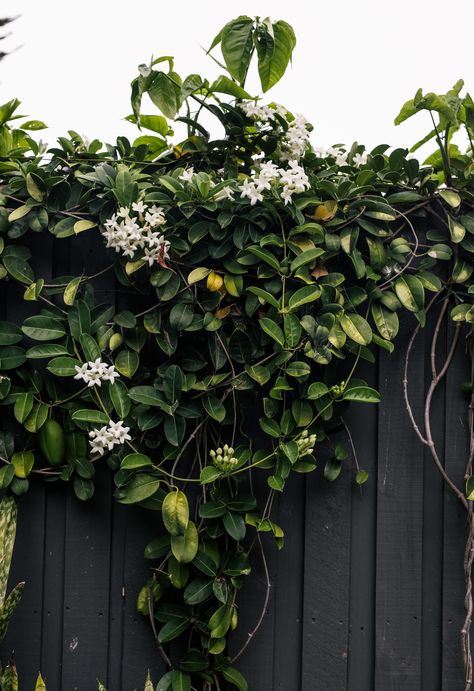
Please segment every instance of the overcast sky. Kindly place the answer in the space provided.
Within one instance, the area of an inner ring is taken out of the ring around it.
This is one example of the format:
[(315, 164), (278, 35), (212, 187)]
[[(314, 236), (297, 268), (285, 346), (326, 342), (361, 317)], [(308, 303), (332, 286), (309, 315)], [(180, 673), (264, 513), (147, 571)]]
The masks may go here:
[[(194, 71), (214, 78), (219, 68), (206, 56), (200, 46), (208, 46), (220, 26), (241, 13), (287, 20), (294, 28), (298, 39), (292, 66), (280, 83), (269, 92), (268, 100), (276, 100), (295, 112), (302, 112), (315, 126), (313, 141), (316, 146), (356, 140), (369, 148), (380, 143), (409, 147), (431, 127), (424, 114), (396, 128), (392, 122), (402, 103), (413, 96), (418, 87), (439, 92), (447, 90), (460, 76), (474, 93), (474, 64), (470, 34), (474, 21), (473, 0), (398, 0), (397, 4), (371, 0), (346, 0), (319, 2), (264, 0), (226, 2), (211, 0), (162, 2), (153, 1), (89, 0), (73, 3), (62, 0), (2, 0), (2, 15), (22, 15), (11, 27), (12, 35), (3, 45), (20, 48), (0, 63), (0, 85), (2, 102), (17, 96), (22, 102), (22, 112), (46, 122), (50, 129), (41, 135), (50, 143), (71, 128), (91, 138), (113, 141), (119, 133), (133, 139), (139, 132), (123, 119), (129, 112), (130, 81), (137, 73), (137, 65), (159, 55), (175, 55), (177, 70), (182, 76)], [(250, 90), (258, 83), (253, 79), (247, 84)]]

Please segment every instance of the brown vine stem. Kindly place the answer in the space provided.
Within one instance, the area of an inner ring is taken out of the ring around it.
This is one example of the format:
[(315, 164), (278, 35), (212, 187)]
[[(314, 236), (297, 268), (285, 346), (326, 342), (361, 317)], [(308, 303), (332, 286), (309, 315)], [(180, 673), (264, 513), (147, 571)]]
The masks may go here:
[(155, 624), (154, 617), (154, 609), (152, 592), (150, 587), (148, 587), (147, 592), (147, 603), (150, 623), (153, 633), (157, 647), (164, 662), (168, 668), (172, 668), (172, 664), (170, 659), (166, 653), (163, 647), (159, 641), (158, 635)]
[[(424, 424), (424, 435), (417, 425), (409, 399), (408, 392), (408, 370), (410, 357), (416, 337), (419, 332), (420, 326), (416, 327), (411, 337), (406, 351), (403, 386), (406, 407), (414, 430), (422, 443), (428, 447), (431, 456), (444, 481), (461, 503), (467, 513), (467, 523), (468, 531), (463, 561), (465, 588), (464, 604), (465, 610), (465, 617), (460, 633), (462, 654), (465, 676), (464, 691), (471, 691), (473, 680), (473, 666), (470, 634), (474, 607), (472, 589), (472, 571), (474, 560), (474, 520), (473, 505), (448, 475), (439, 456), (432, 434), (431, 423), (431, 407), (435, 391), (444, 377), (451, 363), (458, 344), (461, 331), (461, 324), (457, 322), (451, 343), (443, 363), (439, 369), (436, 362), (437, 346), (442, 324), (445, 318), (450, 299), (446, 297), (443, 302), (437, 318), (430, 351), (431, 381), (425, 399), (423, 420)], [(469, 406), (469, 421), (470, 437), (469, 454), (466, 470), (466, 479), (471, 475), (474, 455), (474, 394), (472, 394)], [(474, 375), (474, 367), (471, 348), (471, 383)], [(426, 311), (433, 305), (435, 299), (432, 299)]]
[(248, 632), (246, 640), (238, 652), (232, 657), (231, 662), (233, 663), (242, 655), (259, 629), (265, 616), (268, 606), (272, 584), (271, 584), (268, 566), (260, 534), (258, 534), (257, 539), (259, 544), (263, 567), (264, 569), (266, 590), (263, 605), (258, 619), (256, 624), (252, 630)]

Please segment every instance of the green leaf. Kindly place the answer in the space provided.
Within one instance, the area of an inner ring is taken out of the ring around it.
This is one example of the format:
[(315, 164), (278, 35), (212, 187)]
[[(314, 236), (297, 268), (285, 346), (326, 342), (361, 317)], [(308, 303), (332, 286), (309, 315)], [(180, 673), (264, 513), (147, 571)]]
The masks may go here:
[(346, 313), (340, 316), (339, 322), (342, 328), (349, 338), (360, 345), (368, 345), (372, 339), (372, 331), (370, 326), (366, 320), (361, 316), (355, 313)]
[(208, 624), (211, 638), (220, 638), (225, 636), (230, 626), (232, 609), (229, 604), (224, 604), (217, 610), (214, 613), (210, 618)]
[(135, 351), (126, 349), (119, 352), (115, 360), (115, 366), (118, 372), (122, 375), (128, 378), (132, 378), (138, 368), (139, 362), (139, 356)]
[(278, 261), (274, 255), (269, 251), (258, 246), (251, 246), (246, 249), (250, 252), (266, 263), (279, 273), (280, 270), (280, 265)]
[(231, 511), (227, 511), (224, 515), (222, 519), (224, 527), (226, 531), (233, 539), (237, 541), (241, 541), (245, 537), (246, 531), (246, 526), (243, 517), (239, 514), (235, 513)]
[(190, 272), (187, 279), (188, 285), (191, 285), (200, 281), (207, 277), (211, 270), (205, 267), (198, 267)]
[(452, 241), (457, 244), (461, 242), (464, 238), (466, 233), (466, 229), (457, 219), (453, 218), (448, 214), (448, 224), (451, 236)]
[(185, 329), (190, 326), (194, 319), (192, 308), (187, 304), (177, 304), (172, 307), (169, 316), (169, 322), (172, 328), (177, 331), (181, 331)]
[(80, 409), (73, 412), (70, 418), (75, 421), (86, 422), (97, 424), (108, 424), (110, 418), (108, 414), (98, 410), (92, 409)]
[(307, 393), (306, 398), (310, 400), (315, 400), (329, 393), (329, 389), (324, 383), (320, 382), (314, 382), (309, 385)]
[(73, 483), (74, 492), (79, 499), (83, 501), (87, 501), (91, 499), (94, 493), (94, 487), (93, 482), (89, 479), (84, 479), (76, 475), (74, 478)]
[(15, 346), (8, 346), (4, 347), (0, 347), (0, 370), (7, 370), (16, 369), (23, 364), (26, 360), (26, 354), (23, 348)]
[(335, 481), (340, 474), (342, 469), (342, 465), (341, 460), (334, 457), (332, 457), (326, 462), (324, 470), (324, 475), (325, 479), (329, 481)]
[(61, 356), (51, 359), (47, 366), (47, 370), (53, 374), (57, 376), (64, 377), (70, 377), (76, 375), (76, 366), (80, 367), (81, 365), (80, 361), (74, 358), (65, 356)]
[(290, 361), (286, 369), (286, 374), (289, 376), (295, 377), (297, 378), (309, 375), (311, 371), (311, 369), (308, 363), (303, 361)]
[(208, 599), (213, 594), (213, 580), (208, 578), (198, 578), (187, 585), (183, 595), (184, 602), (189, 605), (196, 605)]
[(314, 285), (308, 285), (301, 288), (293, 293), (290, 298), (288, 303), (288, 307), (290, 311), (294, 311), (303, 305), (311, 302), (319, 298), (321, 294), (321, 287)]
[(279, 304), (276, 298), (270, 293), (258, 287), (252, 286), (247, 288), (247, 292), (249, 292), (257, 296), (262, 304), (266, 302), (276, 309), (279, 310)]
[(425, 299), (423, 283), (415, 276), (408, 275), (404, 275), (398, 277), (395, 281), (394, 286), (397, 297), (406, 309), (413, 312), (418, 312), (423, 309)]
[(122, 421), (130, 412), (131, 404), (126, 385), (120, 380), (116, 380), (113, 384), (110, 384), (108, 389), (110, 398), (115, 411)]
[(399, 327), (399, 321), (396, 313), (389, 310), (379, 303), (377, 302), (372, 305), (371, 309), (373, 318), (379, 332), (384, 339), (391, 340), (397, 335)]
[(179, 563), (188, 563), (192, 561), (197, 554), (198, 546), (198, 533), (195, 524), (191, 521), (189, 521), (185, 530), (184, 535), (171, 535), (171, 549), (174, 556)]
[(207, 396), (202, 399), (203, 406), (206, 411), (210, 417), (220, 422), (224, 420), (226, 415), (226, 411), (225, 407), (221, 401), (215, 396)]
[(321, 248), (312, 248), (304, 251), (297, 255), (291, 263), (290, 267), (292, 272), (295, 272), (300, 267), (310, 263), (323, 254), (325, 250)]
[(147, 456), (143, 454), (139, 453), (132, 453), (125, 456), (122, 461), (120, 465), (120, 470), (134, 470), (140, 468), (153, 466), (152, 465), (151, 459)]
[(158, 639), (160, 643), (164, 643), (172, 640), (176, 638), (182, 634), (189, 626), (189, 621), (185, 618), (173, 618), (164, 625), (160, 630), (158, 635)]
[(259, 323), (264, 332), (266, 333), (280, 345), (283, 347), (285, 342), (285, 338), (284, 334), (282, 330), (274, 321), (269, 318), (263, 318), (259, 320)]
[(82, 333), (79, 339), (83, 352), (87, 361), (94, 361), (100, 357), (101, 353), (100, 349), (96, 341), (90, 334), (86, 333)]
[(126, 166), (122, 164), (119, 164), (115, 182), (115, 195), (120, 206), (129, 207), (136, 198), (138, 194), (138, 188), (137, 183), (133, 181), (132, 175)]
[(221, 473), (216, 467), (212, 466), (207, 466), (200, 472), (200, 483), (205, 484), (213, 482), (220, 477)]
[(63, 298), (65, 305), (73, 305), (77, 292), (82, 280), (81, 275), (71, 280), (67, 285), (64, 291)]
[(233, 96), (240, 99), (251, 99), (251, 96), (240, 86), (234, 81), (230, 79), (224, 75), (220, 75), (210, 86), (208, 91), (213, 92), (222, 93)]
[(259, 422), (262, 429), (266, 434), (274, 438), (278, 438), (280, 435), (280, 428), (277, 422), (270, 418), (260, 418)]
[(14, 408), (14, 414), (15, 418), (19, 423), (23, 423), (31, 411), (34, 403), (33, 394), (29, 392), (25, 392), (18, 395), (15, 401)]
[(236, 669), (232, 667), (227, 667), (220, 670), (225, 679), (234, 686), (240, 691), (248, 691), (248, 686), (247, 682), (240, 672)]
[(26, 351), (26, 357), (29, 359), (39, 359), (50, 358), (56, 356), (63, 355), (67, 355), (67, 351), (68, 352), (64, 346), (57, 344), (44, 344), (38, 345), (32, 347)]
[(189, 521), (189, 508), (187, 498), (183, 492), (178, 490), (169, 492), (163, 501), (162, 510), (163, 521), (166, 529), (172, 536), (184, 535)]
[(266, 92), (280, 80), (284, 74), (291, 59), (292, 53), (296, 43), (296, 38), (292, 27), (287, 23), (281, 20), (271, 24), (270, 32), (267, 28), (267, 20), (264, 21), (257, 33), (258, 69), (263, 92)]
[(370, 387), (366, 386), (355, 386), (353, 387), (349, 384), (348, 388), (344, 390), (343, 395), (343, 399), (353, 401), (368, 403), (380, 403), (380, 394), (374, 389)]
[(190, 691), (191, 687), (191, 677), (186, 673), (180, 670), (174, 670), (172, 674), (172, 691)]
[(24, 322), (21, 328), (24, 334), (34, 340), (43, 341), (55, 340), (65, 335), (65, 328), (63, 322), (57, 319), (41, 315), (38, 315), (27, 318)]
[(369, 476), (368, 472), (363, 470), (359, 470), (356, 475), (356, 482), (359, 486), (363, 484), (367, 481)]
[(183, 439), (185, 433), (186, 427), (185, 419), (177, 415), (173, 415), (166, 417), (164, 424), (164, 431), (167, 441), (174, 446), (179, 446)]
[(29, 264), (22, 258), (12, 255), (3, 256), (3, 264), (9, 275), (19, 282), (29, 285), (34, 281), (34, 274)]
[(163, 72), (156, 72), (148, 91), (151, 100), (167, 118), (174, 119), (181, 105), (181, 88), (179, 82), (179, 78), (173, 71), (166, 74)]
[(49, 411), (49, 406), (43, 403), (35, 403), (30, 413), (26, 419), (23, 424), (28, 431), (33, 433), (38, 431), (42, 426), (45, 422), (48, 417)]
[(13, 345), (21, 341), (23, 337), (21, 330), (16, 324), (10, 322), (4, 321), (0, 321), (0, 346), (4, 346)]
[(160, 397), (158, 391), (151, 386), (138, 386), (136, 387), (132, 387), (128, 392), (128, 397), (135, 402), (141, 403), (150, 406), (156, 406), (168, 414), (172, 414), (172, 409), (170, 405)]
[(238, 81), (240, 85), (244, 85), (254, 48), (253, 37), (253, 20), (247, 16), (241, 16), (225, 25), (221, 34), (221, 48), (226, 66), (231, 76)]
[(33, 467), (34, 463), (34, 454), (30, 451), (25, 452), (17, 452), (12, 455), (11, 462), (14, 469), (15, 475), (20, 478), (26, 478), (30, 473)]
[(455, 191), (450, 189), (439, 189), (438, 192), (439, 196), (450, 206), (455, 209), (459, 207), (461, 203), (461, 198), (459, 194)]
[(120, 503), (125, 504), (131, 504), (143, 501), (154, 495), (159, 490), (160, 482), (156, 475), (148, 474), (137, 474), (125, 488), (126, 492), (125, 496), (119, 499)]

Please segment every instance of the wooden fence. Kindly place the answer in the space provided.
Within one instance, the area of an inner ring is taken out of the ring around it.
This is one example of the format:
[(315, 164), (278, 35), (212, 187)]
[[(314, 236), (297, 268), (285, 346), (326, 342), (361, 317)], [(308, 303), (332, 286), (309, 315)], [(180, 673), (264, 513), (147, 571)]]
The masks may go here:
[[(464, 688), (459, 637), (463, 616), (463, 555), (466, 522), (453, 497), (446, 492), (430, 458), (411, 429), (402, 398), (403, 351), (408, 336), (401, 335), (394, 355), (381, 354), (377, 367), (367, 368), (366, 378), (381, 391), (382, 403), (378, 406), (355, 405), (349, 419), (359, 464), (371, 475), (361, 489), (354, 482), (354, 473), (348, 468), (334, 484), (322, 480), (322, 469), (309, 476), (293, 476), (277, 509), (277, 521), (286, 531), (286, 546), (280, 553), (268, 539), (265, 545), (273, 585), (266, 619), (238, 665), (254, 691), (457, 691)], [(47, 680), (48, 691), (93, 691), (99, 677), (110, 691), (141, 689), (148, 668), (156, 682), (163, 670), (146, 618), (136, 613), (136, 597), (150, 565), (142, 556), (144, 545), (158, 533), (159, 525), (154, 512), (117, 505), (112, 499), (112, 475), (105, 469), (99, 473), (95, 497), (89, 504), (80, 503), (64, 485), (34, 483), (31, 492), (21, 499), (17, 540), (11, 583), (26, 579), (25, 593), (0, 651), (3, 662), (13, 648), (21, 680), (21, 691), (32, 691), (38, 669)], [(433, 426), (449, 472), (461, 483), (467, 451), (466, 406), (459, 384), (470, 377), (461, 344), (445, 383), (437, 393)], [(240, 641), (253, 626), (264, 595), (264, 575), (259, 562), (240, 596)], [(431, 326), (427, 327), (413, 355), (412, 391), (416, 415), (420, 415), (425, 381), (429, 374), (426, 348)], [(0, 318), (16, 319), (24, 305), (12, 286), (0, 288)], [(47, 274), (58, 257), (50, 239), (37, 238), (35, 263)], [(68, 258), (71, 270), (96, 269), (93, 248), (85, 242)], [(103, 283), (104, 301), (113, 298), (114, 285)]]

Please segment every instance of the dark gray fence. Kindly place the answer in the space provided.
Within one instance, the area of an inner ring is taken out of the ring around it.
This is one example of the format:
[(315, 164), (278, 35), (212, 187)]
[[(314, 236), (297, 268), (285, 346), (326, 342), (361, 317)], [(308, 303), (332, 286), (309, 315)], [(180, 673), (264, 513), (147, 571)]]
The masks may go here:
[[(457, 691), (464, 688), (459, 638), (463, 617), (463, 557), (466, 522), (453, 497), (445, 491), (433, 465), (410, 427), (402, 396), (403, 349), (407, 336), (399, 336), (398, 349), (391, 357), (383, 353), (376, 368), (367, 368), (366, 378), (382, 392), (381, 406), (354, 406), (349, 422), (360, 466), (371, 473), (368, 482), (360, 489), (348, 468), (334, 484), (323, 481), (321, 468), (311, 476), (292, 478), (277, 509), (277, 521), (286, 531), (286, 547), (279, 553), (268, 539), (265, 544), (273, 586), (265, 622), (240, 661), (240, 668), (247, 677), (251, 691)], [(99, 474), (95, 498), (86, 505), (75, 499), (65, 486), (37, 484), (21, 501), (12, 582), (27, 580), (25, 592), (0, 651), (4, 661), (13, 648), (21, 679), (21, 691), (33, 689), (37, 672), (41, 669), (50, 691), (92, 691), (98, 676), (111, 691), (141, 689), (148, 668), (156, 682), (163, 670), (147, 621), (135, 611), (136, 596), (150, 565), (142, 556), (145, 544), (160, 530), (155, 513), (117, 505), (112, 499), (112, 478), (105, 470)], [(449, 472), (461, 483), (467, 451), (466, 404), (459, 384), (469, 378), (462, 344), (445, 381), (436, 396), (433, 426)], [(240, 624), (234, 647), (252, 630), (264, 596), (264, 574), (256, 555), (254, 573), (240, 596)], [(430, 331), (429, 325), (413, 354), (412, 389), (415, 412), (420, 416), (425, 379), (430, 376), (426, 347)], [(81, 243), (70, 258), (70, 270), (96, 269), (93, 247)], [(4, 318), (16, 318), (20, 301), (12, 288), (2, 288), (0, 307)], [(50, 243), (42, 238), (37, 258), (47, 275), (51, 262)], [(104, 301), (112, 297), (110, 284), (103, 283)]]

